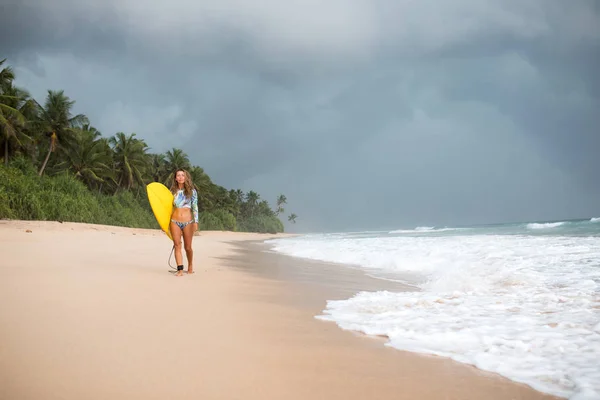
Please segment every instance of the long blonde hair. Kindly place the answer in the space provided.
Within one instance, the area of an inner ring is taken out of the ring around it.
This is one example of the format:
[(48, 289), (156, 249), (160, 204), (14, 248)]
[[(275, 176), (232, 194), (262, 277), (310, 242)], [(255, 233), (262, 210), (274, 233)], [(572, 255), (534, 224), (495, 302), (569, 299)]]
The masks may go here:
[(176, 180), (178, 171), (184, 172), (185, 178), (183, 188), (184, 194), (186, 198), (191, 198), (194, 187), (190, 173), (184, 169), (179, 169), (174, 172), (172, 180), (172, 184), (170, 190), (174, 194), (179, 190), (179, 186), (177, 180)]

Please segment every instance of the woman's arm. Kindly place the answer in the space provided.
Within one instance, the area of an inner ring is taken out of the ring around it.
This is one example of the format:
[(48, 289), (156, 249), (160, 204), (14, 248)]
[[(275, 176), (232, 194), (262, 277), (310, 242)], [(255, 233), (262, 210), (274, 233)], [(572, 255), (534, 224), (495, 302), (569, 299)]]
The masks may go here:
[(191, 203), (193, 213), (194, 217), (194, 222), (197, 223), (199, 222), (198, 203), (198, 197), (196, 189), (193, 189)]

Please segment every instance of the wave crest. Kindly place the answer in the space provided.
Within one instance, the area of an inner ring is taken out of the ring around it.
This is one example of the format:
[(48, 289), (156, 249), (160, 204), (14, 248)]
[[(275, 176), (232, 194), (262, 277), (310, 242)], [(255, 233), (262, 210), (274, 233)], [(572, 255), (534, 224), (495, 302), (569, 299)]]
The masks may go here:
[(562, 221), (564, 222), (541, 223), (529, 223), (526, 225), (527, 229), (549, 229), (558, 227), (563, 225), (567, 222)]

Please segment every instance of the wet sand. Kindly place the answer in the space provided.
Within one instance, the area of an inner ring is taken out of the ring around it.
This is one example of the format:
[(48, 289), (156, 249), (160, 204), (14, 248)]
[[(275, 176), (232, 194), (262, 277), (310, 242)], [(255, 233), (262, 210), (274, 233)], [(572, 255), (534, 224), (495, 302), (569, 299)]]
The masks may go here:
[[(313, 318), (325, 307), (325, 299), (345, 298), (357, 289), (380, 288), (381, 282), (354, 271), (327, 264), (310, 263), (260, 251), (255, 242), (273, 236), (267, 235), (220, 232), (203, 232), (194, 238), (196, 274), (176, 278), (167, 263), (172, 244), (160, 231), (65, 223), (0, 221), (0, 399), (363, 399), (368, 396), (380, 399), (552, 399), (530, 388), (449, 360), (398, 351), (383, 345), (383, 341), (343, 331), (334, 324)], [(404, 289), (391, 283), (395, 291)]]

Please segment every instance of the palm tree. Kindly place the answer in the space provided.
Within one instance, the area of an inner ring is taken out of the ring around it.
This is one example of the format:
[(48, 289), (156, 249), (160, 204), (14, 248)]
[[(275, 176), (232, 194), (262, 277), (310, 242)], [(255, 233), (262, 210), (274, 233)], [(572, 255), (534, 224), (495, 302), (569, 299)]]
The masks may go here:
[[(192, 178), (193, 183), (196, 188), (198, 193), (198, 197), (199, 207), (203, 210), (209, 210), (213, 208), (215, 201), (215, 197), (212, 189), (214, 185), (209, 176), (204, 172), (203, 168), (197, 166), (193, 166), (189, 171)], [(172, 173), (171, 178), (172, 180)]]
[(295, 224), (296, 222), (297, 215), (293, 213), (288, 216), (288, 221), (290, 221), (290, 222)]
[[(9, 149), (12, 143), (14, 148), (25, 148), (25, 141), (31, 141), (31, 139), (25, 132), (25, 128), (27, 123), (27, 119), (23, 114), (30, 106), (31, 101), (28, 92), (22, 89), (16, 87), (9, 81), (3, 81), (0, 85), (0, 138), (4, 143), (4, 155), (5, 165), (8, 165), (9, 157)], [(3, 69), (0, 76), (6, 76)]]
[(150, 154), (150, 174), (154, 182), (166, 182), (167, 172), (165, 154)]
[(88, 118), (82, 114), (72, 115), (71, 111), (75, 102), (65, 95), (63, 91), (55, 91), (49, 90), (43, 107), (40, 106), (40, 115), (37, 124), (41, 131), (45, 132), (49, 139), (49, 147), (48, 152), (38, 174), (41, 176), (45, 169), (51, 154), (60, 146), (64, 146), (71, 141), (75, 134), (75, 130), (85, 124), (89, 123)]
[(137, 139), (135, 132), (127, 137), (123, 132), (119, 132), (108, 140), (113, 148), (115, 165), (114, 166), (117, 176), (117, 183), (119, 187), (123, 187), (129, 190), (136, 184), (143, 185), (144, 181), (143, 176), (148, 169), (150, 164), (150, 160), (147, 151), (148, 147), (144, 140)]
[(275, 216), (276, 214), (275, 213), (271, 208), (267, 200), (263, 200), (259, 202), (257, 206), (259, 215), (271, 216)]
[(281, 194), (280, 194), (277, 199), (276, 202), (277, 209), (276, 210), (276, 215), (280, 215), (279, 214), (284, 212), (285, 210), (283, 207), (283, 205), (287, 203), (287, 199), (285, 195)]
[(246, 200), (245, 207), (246, 211), (250, 216), (254, 215), (255, 210), (257, 206), (260, 196), (255, 192), (251, 190), (246, 195)]
[(244, 192), (240, 189), (236, 189), (238, 190), (235, 190), (235, 196), (236, 198), (238, 203), (240, 203), (240, 204), (244, 202), (245, 196)]
[(226, 208), (227, 204), (229, 204), (229, 198), (227, 190), (223, 187), (219, 185), (215, 185), (214, 188), (215, 201), (215, 205), (219, 208)]
[(99, 131), (94, 127), (88, 123), (82, 125), (81, 129), (76, 130), (77, 135), (81, 137), (88, 137), (94, 140), (99, 139), (101, 136), (101, 132)]
[(112, 151), (106, 138), (101, 138), (100, 132), (88, 124), (76, 132), (73, 142), (69, 144), (63, 161), (57, 167), (70, 170), (90, 188), (97, 184), (99, 188), (108, 181), (114, 181), (115, 175), (112, 165)]
[(204, 172), (203, 168), (197, 166), (193, 166), (189, 171), (193, 182), (197, 189), (201, 191), (205, 192), (209, 191), (213, 183), (208, 175)]
[(168, 173), (170, 174), (166, 177), (165, 182), (169, 182), (173, 179), (173, 175), (177, 169), (184, 169), (189, 171), (191, 168), (191, 164), (188, 155), (180, 149), (174, 148), (166, 152), (165, 161), (165, 166)]
[(255, 192), (251, 190), (246, 195), (246, 199), (247, 203), (251, 206), (255, 206), (260, 198), (260, 195), (259, 195)]
[[(14, 81), (15, 77), (14, 71), (13, 71), (12, 67), (8, 66), (0, 70), (0, 87), (2, 87), (5, 85), (10, 84)], [(0, 66), (2, 66), (6, 60), (7, 59), (4, 59), (0, 60)]]

